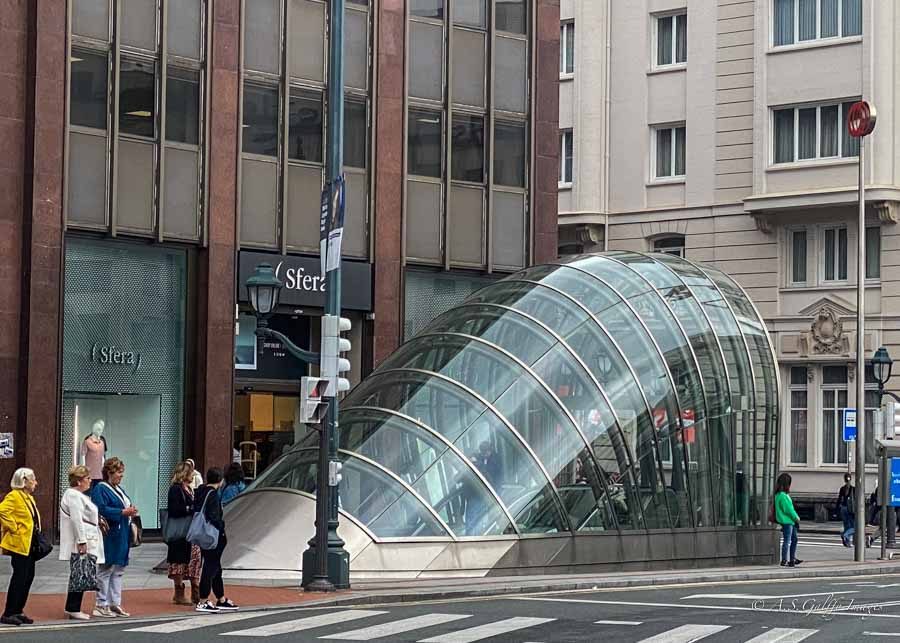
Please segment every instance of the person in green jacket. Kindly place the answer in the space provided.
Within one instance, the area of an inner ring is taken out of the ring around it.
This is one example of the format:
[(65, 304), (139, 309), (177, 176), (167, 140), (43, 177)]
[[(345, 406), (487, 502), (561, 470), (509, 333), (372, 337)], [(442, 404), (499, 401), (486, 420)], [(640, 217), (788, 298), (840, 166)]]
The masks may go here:
[(792, 500), (789, 494), (792, 478), (788, 473), (782, 473), (777, 479), (775, 492), (774, 503), (775, 520), (782, 528), (781, 566), (793, 567), (803, 562), (796, 558), (798, 531), (800, 519), (794, 508)]

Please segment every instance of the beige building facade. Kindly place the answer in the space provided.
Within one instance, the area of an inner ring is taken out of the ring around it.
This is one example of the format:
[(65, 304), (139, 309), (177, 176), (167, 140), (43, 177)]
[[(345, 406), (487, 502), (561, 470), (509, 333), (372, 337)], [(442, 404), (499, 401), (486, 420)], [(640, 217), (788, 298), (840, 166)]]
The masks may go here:
[[(855, 397), (858, 145), (845, 131), (848, 105), (862, 98), (878, 107), (878, 127), (865, 148), (866, 214), (866, 359), (881, 345), (900, 358), (900, 95), (900, 3), (879, 0), (561, 0), (559, 233), (560, 254), (603, 249), (674, 252), (694, 261), (711, 263), (737, 279), (758, 307), (769, 328), (780, 366), (781, 420), (777, 469), (792, 473), (796, 495), (811, 500), (835, 495), (853, 454), (841, 437), (842, 409), (862, 406)], [(869, 373), (865, 405), (870, 426), (882, 431), (874, 384)], [(870, 466), (869, 491), (874, 487), (875, 464)], [(897, 376), (887, 386), (900, 389)]]

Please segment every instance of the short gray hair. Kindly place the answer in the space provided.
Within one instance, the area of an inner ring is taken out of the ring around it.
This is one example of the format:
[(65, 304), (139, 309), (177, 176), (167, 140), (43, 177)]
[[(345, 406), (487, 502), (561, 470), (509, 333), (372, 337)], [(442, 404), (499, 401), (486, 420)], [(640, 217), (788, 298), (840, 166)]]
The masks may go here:
[(33, 469), (23, 467), (16, 470), (13, 475), (9, 486), (13, 489), (24, 489), (26, 479), (35, 479), (35, 474)]

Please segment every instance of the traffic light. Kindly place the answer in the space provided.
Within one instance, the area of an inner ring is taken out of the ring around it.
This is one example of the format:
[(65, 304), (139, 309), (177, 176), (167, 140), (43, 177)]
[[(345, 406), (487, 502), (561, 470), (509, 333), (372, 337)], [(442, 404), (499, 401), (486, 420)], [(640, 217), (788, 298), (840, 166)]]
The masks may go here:
[(338, 487), (342, 479), (342, 475), (341, 473), (343, 465), (340, 461), (333, 460), (329, 462), (329, 471), (328, 482), (329, 486)]
[(323, 315), (322, 320), (322, 334), (320, 372), (321, 376), (329, 382), (325, 393), (326, 397), (335, 397), (341, 392), (349, 390), (350, 386), (349, 380), (341, 375), (350, 371), (351, 363), (340, 355), (351, 350), (351, 344), (349, 340), (340, 336), (341, 332), (348, 332), (351, 328), (351, 323), (349, 319), (332, 315)]
[(883, 419), (884, 439), (893, 439), (900, 436), (900, 403), (893, 401), (888, 401), (883, 408)]
[(309, 424), (317, 424), (321, 423), (326, 413), (328, 406), (328, 402), (325, 398), (328, 382), (322, 378), (303, 376), (301, 380), (300, 411), (300, 421)]

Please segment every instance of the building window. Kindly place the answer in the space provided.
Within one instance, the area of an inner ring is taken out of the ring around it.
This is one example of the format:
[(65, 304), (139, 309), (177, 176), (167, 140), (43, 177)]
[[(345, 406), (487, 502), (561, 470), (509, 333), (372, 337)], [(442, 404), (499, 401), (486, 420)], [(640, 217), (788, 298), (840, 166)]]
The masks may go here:
[(823, 245), (824, 281), (847, 281), (848, 253), (848, 239), (846, 226), (839, 228), (825, 228), (824, 233)]
[(866, 227), (865, 235), (866, 251), (866, 258), (865, 279), (880, 279), (881, 239), (881, 232), (879, 226)]
[(789, 230), (790, 242), (790, 283), (794, 285), (801, 285), (807, 283), (807, 232), (804, 228), (803, 230)]
[(685, 64), (687, 60), (687, 12), (683, 12), (676, 14), (656, 17), (656, 67)]
[(798, 43), (837, 38), (845, 38), (862, 35), (862, 0), (774, 0), (773, 31), (773, 45), (777, 47), (794, 45)]
[(807, 464), (808, 399), (808, 369), (804, 367), (791, 367), (790, 372), (790, 431), (789, 435), (790, 441), (790, 462), (797, 464)]
[(559, 185), (568, 187), (571, 186), (573, 181), (573, 134), (572, 130), (564, 130), (560, 132), (560, 151), (559, 174)]
[(827, 464), (847, 464), (847, 443), (843, 441), (843, 411), (848, 407), (847, 366), (823, 366), (822, 371), (822, 463)]
[(686, 169), (686, 127), (682, 126), (654, 128), (654, 141), (655, 147), (653, 175), (655, 179), (676, 178), (684, 178)]
[(654, 240), (653, 245), (654, 252), (669, 254), (683, 258), (685, 255), (685, 237), (682, 235), (675, 235)]
[(561, 24), (560, 29), (560, 75), (570, 75), (574, 73), (575, 37), (575, 26), (573, 22), (566, 22)]
[(853, 102), (847, 102), (779, 109), (773, 109), (773, 160), (775, 164), (831, 158), (845, 158), (859, 156), (859, 142), (848, 134), (846, 122), (849, 109)]

